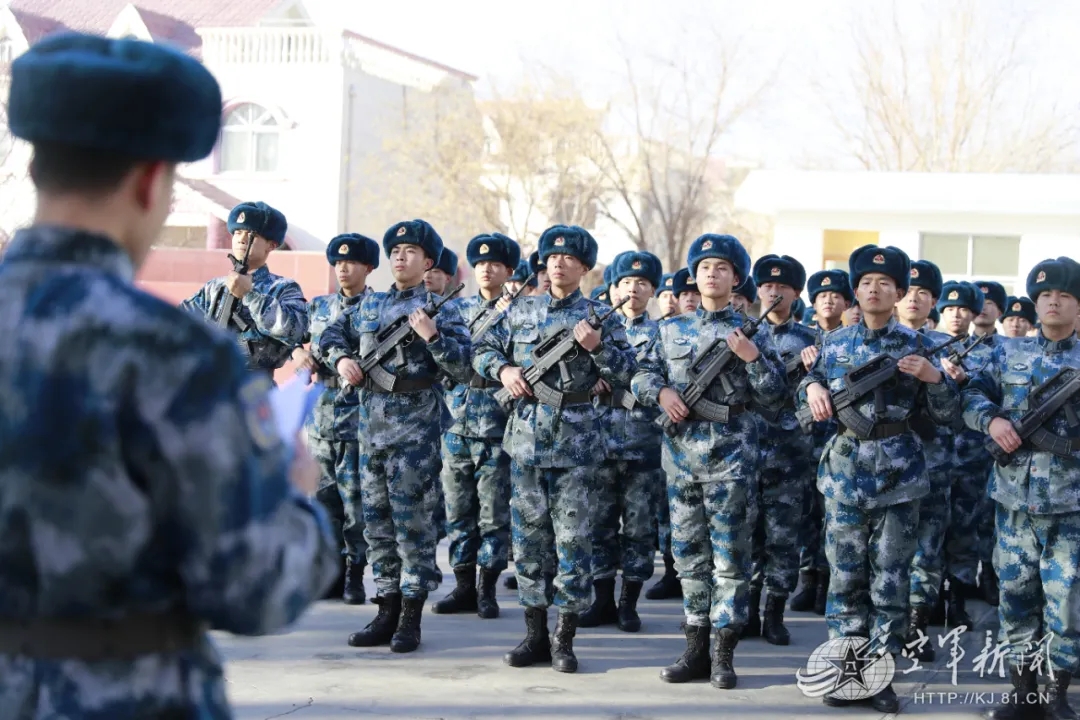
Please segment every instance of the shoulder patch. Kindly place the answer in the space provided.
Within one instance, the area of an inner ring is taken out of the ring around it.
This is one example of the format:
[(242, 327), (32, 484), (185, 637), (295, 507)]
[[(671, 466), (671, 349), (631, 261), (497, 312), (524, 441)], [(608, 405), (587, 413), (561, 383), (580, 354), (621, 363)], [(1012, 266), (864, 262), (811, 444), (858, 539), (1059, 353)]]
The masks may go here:
[(270, 450), (277, 446), (281, 443), (277, 430), (275, 420), (268, 395), (272, 385), (268, 377), (260, 374), (253, 375), (247, 383), (241, 388), (239, 396), (242, 412), (255, 445), (263, 450)]

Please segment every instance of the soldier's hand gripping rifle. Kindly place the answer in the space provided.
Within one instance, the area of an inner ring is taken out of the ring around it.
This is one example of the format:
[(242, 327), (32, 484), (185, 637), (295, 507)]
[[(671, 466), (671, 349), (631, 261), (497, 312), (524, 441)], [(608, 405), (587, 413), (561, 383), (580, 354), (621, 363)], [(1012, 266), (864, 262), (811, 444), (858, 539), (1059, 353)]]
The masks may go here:
[[(705, 394), (715, 380), (720, 382), (725, 395), (729, 395), (735, 391), (727, 376), (741, 360), (734, 353), (722, 338), (717, 338), (705, 350), (691, 366), (688, 373), (689, 381), (685, 389), (679, 396), (687, 407), (692, 411), (699, 405), (713, 406), (717, 404), (705, 399)], [(750, 318), (741, 329), (744, 336), (749, 340), (755, 335), (769, 313), (783, 300), (778, 296), (769, 307), (760, 314), (759, 318)], [(675, 434), (677, 427), (666, 413), (661, 413), (655, 421), (669, 436)], [(719, 416), (723, 413), (710, 413)]]
[[(223, 296), (214, 320), (219, 327), (226, 328), (233, 317), (237, 299), (225, 286)], [(254, 233), (248, 232), (245, 250), (242, 260), (238, 260), (232, 253), (227, 256), (233, 266), (233, 270), (240, 275), (246, 275), (249, 270), (248, 264)], [(242, 332), (247, 329), (244, 323), (240, 328)]]
[[(360, 369), (371, 382), (387, 392), (392, 392), (399, 378), (381, 367), (381, 363), (390, 353), (408, 346), (417, 336), (409, 322), (409, 315), (407, 314), (398, 318), (389, 326), (376, 336), (377, 346), (359, 360)], [(428, 302), (423, 309), (429, 317), (434, 318), (446, 303), (460, 293), (466, 287), (463, 283), (434, 303)]]
[[(867, 419), (854, 406), (868, 395), (875, 394), (875, 408), (884, 408), (884, 387), (894, 379), (899, 371), (898, 364), (900, 358), (884, 353), (872, 358), (865, 363), (849, 371), (844, 377), (844, 387), (830, 396), (835, 416), (846, 427), (862, 439), (868, 439), (873, 431), (875, 420)], [(921, 348), (904, 356), (916, 355), (927, 359), (965, 338), (957, 335), (937, 345)], [(812, 431), (813, 413), (807, 406), (796, 411), (796, 417), (804, 432), (808, 434)]]
[[(550, 370), (558, 365), (562, 374), (561, 380), (567, 384), (571, 379), (564, 363), (573, 359), (582, 348), (578, 343), (572, 327), (562, 329), (536, 346), (532, 352), (533, 364), (523, 372), (523, 378), (539, 401), (559, 408), (562, 393), (541, 382), (541, 378)], [(599, 316), (592, 312), (587, 320), (591, 327), (602, 332), (603, 326), (607, 319), (631, 299), (628, 297)], [(495, 400), (505, 408), (509, 406), (514, 398), (508, 389), (502, 388), (494, 394)]]
[[(1068, 456), (1080, 448), (1080, 442), (1054, 434), (1043, 426), (1059, 411), (1064, 410), (1068, 426), (1075, 430), (1080, 424), (1073, 400), (1080, 392), (1080, 370), (1072, 368), (1063, 368), (1032, 392), (1028, 404), (1033, 408), (1025, 413), (1014, 426), (1022, 441), (1031, 446), (1061, 456)], [(1005, 452), (991, 437), (984, 445), (1001, 467), (1009, 465), (1014, 460), (1014, 453)]]
[[(470, 324), (469, 329), (473, 342), (479, 340), (495, 323), (504, 312), (497, 307), (493, 306), (485, 312), (478, 315)], [(536, 273), (532, 273), (521, 285), (514, 293), (508, 295), (504, 292), (500, 299), (505, 298), (510, 303), (517, 299), (526, 288), (531, 280), (536, 277)]]

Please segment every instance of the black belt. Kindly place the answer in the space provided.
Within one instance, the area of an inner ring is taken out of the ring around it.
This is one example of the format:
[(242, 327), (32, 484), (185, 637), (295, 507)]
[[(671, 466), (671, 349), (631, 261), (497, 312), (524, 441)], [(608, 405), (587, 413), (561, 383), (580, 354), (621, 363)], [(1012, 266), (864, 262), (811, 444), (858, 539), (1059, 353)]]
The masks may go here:
[(571, 405), (591, 404), (593, 397), (589, 391), (575, 392), (562, 392), (556, 391), (554, 394), (559, 398), (559, 402), (551, 402), (541, 401), (535, 396), (526, 396), (520, 399), (530, 402), (541, 402), (551, 407), (559, 408)]
[(689, 420), (696, 421), (702, 421), (728, 423), (730, 419), (739, 415), (746, 411), (747, 406), (743, 403), (727, 405), (706, 400), (702, 397), (691, 409)]
[(912, 430), (911, 424), (907, 419), (899, 422), (875, 424), (868, 438), (859, 438), (859, 436), (845, 426), (840, 425), (840, 432), (848, 437), (852, 437), (864, 440), (878, 440), (902, 434)]
[(480, 389), (501, 388), (502, 384), (499, 382), (491, 380), (475, 372), (469, 382), (469, 388)]
[(52, 660), (73, 659), (89, 662), (111, 660), (130, 660), (144, 655), (185, 651), (196, 647), (208, 629), (208, 625), (185, 615), (175, 614), (135, 615), (114, 620), (84, 618), (76, 619), (38, 618), (22, 621), (0, 620), (0, 655), (21, 656), (30, 658)]
[(633, 410), (637, 405), (637, 398), (629, 391), (624, 389), (616, 388), (610, 393), (605, 393), (598, 396), (598, 405), (613, 408), (622, 408), (628, 410)]
[(365, 380), (365, 387), (370, 390), (380, 393), (387, 394), (395, 394), (419, 392), (430, 389), (435, 385), (437, 381), (431, 378), (403, 379), (398, 378), (394, 384), (393, 390), (389, 391), (379, 386), (368, 379)]

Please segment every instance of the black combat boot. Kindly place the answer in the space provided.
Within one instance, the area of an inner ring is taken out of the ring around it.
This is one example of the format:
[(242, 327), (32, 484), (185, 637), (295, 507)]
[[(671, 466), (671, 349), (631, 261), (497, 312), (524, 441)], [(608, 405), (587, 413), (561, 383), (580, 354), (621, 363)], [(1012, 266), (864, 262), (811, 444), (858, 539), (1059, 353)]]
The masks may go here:
[(713, 687), (723, 689), (731, 689), (736, 687), (737, 677), (733, 665), (733, 654), (739, 639), (738, 633), (734, 629), (726, 627), (715, 631), (715, 642), (712, 655), (712, 672), (710, 680)]
[(383, 645), (390, 643), (398, 626), (402, 610), (402, 597), (400, 593), (388, 593), (375, 599), (380, 608), (374, 619), (361, 631), (351, 634), (348, 639), (348, 645), (355, 647), (369, 647)]
[(871, 698), (870, 699), (871, 706), (879, 713), (888, 714), (896, 714), (899, 710), (899, 701), (891, 683)]
[(741, 634), (742, 638), (760, 637), (761, 633), (760, 603), (761, 597), (761, 588), (751, 585), (749, 591), (749, 611), (747, 624), (743, 628)]
[(346, 587), (347, 557), (342, 555), (340, 559), (339, 571), (333, 584), (327, 589), (322, 598), (324, 600), (336, 600), (342, 598)]
[(404, 598), (402, 602), (402, 608), (397, 628), (391, 640), (390, 647), (391, 651), (397, 653), (407, 653), (415, 651), (421, 643), (421, 619), (423, 606), (427, 598), (424, 596)]
[(944, 577), (940, 583), (938, 596), (936, 601), (929, 612), (928, 624), (934, 626), (944, 626), (946, 622), (946, 596), (945, 581)]
[(624, 576), (618, 607), (618, 628), (625, 632), (638, 632), (641, 627), (641, 620), (636, 608), (643, 584), (637, 581), (628, 581)]
[(995, 570), (991, 564), (984, 564), (979, 583), (980, 596), (989, 606), (996, 607), (999, 605), (999, 600), (1000, 592), (998, 578)]
[(593, 581), (594, 601), (587, 611), (580, 615), (578, 626), (585, 628), (590, 628), (605, 625), (612, 625), (618, 623), (618, 607), (616, 603), (614, 594), (615, 578), (606, 578)]
[(827, 568), (817, 570), (818, 576), (818, 580), (813, 610), (816, 615), (823, 616), (826, 614), (828, 591), (830, 582), (830, 570)]
[(935, 649), (927, 631), (931, 607), (926, 605), (912, 605), (910, 611), (906, 644), (910, 644), (919, 640), (920, 634), (927, 639), (920, 648), (918, 645), (913, 646), (913, 651), (920, 662), (934, 662), (936, 655)]
[(646, 591), (645, 598), (652, 600), (660, 600), (682, 598), (682, 589), (674, 565), (674, 559), (672, 553), (668, 552), (663, 555), (665, 571), (661, 579)]
[(674, 664), (662, 669), (660, 676), (663, 681), (670, 683), (685, 683), (694, 680), (709, 679), (711, 671), (711, 660), (709, 652), (709, 643), (711, 631), (711, 626), (702, 626), (684, 625), (684, 631), (687, 643), (686, 650)]
[[(1010, 680), (1014, 690), (1008, 701), (996, 706), (985, 713), (986, 720), (1041, 720), (1044, 716), (1045, 707), (1039, 707), (1037, 678), (1035, 673), (1029, 665), (1022, 668), (1014, 666), (1010, 667)], [(1054, 717), (1048, 713), (1044, 717)]]
[(1047, 680), (1044, 697), (1046, 701), (1042, 708), (1045, 720), (1076, 720), (1078, 716), (1069, 705), (1067, 694), (1071, 679), (1071, 674), (1061, 671), (1057, 671), (1052, 680)]
[(578, 662), (573, 650), (573, 640), (579, 620), (578, 613), (559, 613), (551, 645), (552, 666), (554, 670), (564, 673), (575, 673), (578, 668)]
[(499, 617), (499, 608), (496, 598), (496, 587), (500, 572), (481, 568), (480, 572), (477, 595), (477, 610), (478, 616), (484, 619), (493, 619)]
[(768, 643), (780, 646), (790, 645), (790, 634), (784, 623), (784, 609), (787, 598), (783, 595), (768, 594), (766, 598), (765, 614), (763, 618), (762, 633)]
[(550, 663), (552, 658), (546, 608), (527, 607), (525, 611), (526, 637), (517, 647), (504, 656), (504, 662), (512, 667), (525, 667), (540, 663)]
[(344, 578), (344, 587), (342, 597), (345, 603), (351, 605), (359, 605), (366, 603), (366, 596), (363, 579), (365, 564), (361, 562), (355, 562), (350, 558), (348, 561)]
[(974, 623), (965, 609), (966, 602), (964, 584), (951, 577), (949, 581), (948, 602), (946, 617), (947, 627), (954, 628), (964, 625), (969, 632), (974, 629)]
[(465, 612), (478, 612), (478, 597), (476, 583), (476, 568), (475, 563), (454, 568), (456, 586), (445, 598), (433, 604), (432, 611), (436, 614), (451, 614)]
[(797, 612), (807, 612), (813, 609), (815, 602), (818, 580), (818, 574), (812, 569), (800, 571), (800, 590), (791, 598), (790, 609)]
[(511, 590), (518, 590), (518, 585), (515, 573), (511, 573), (504, 581), (504, 587)]

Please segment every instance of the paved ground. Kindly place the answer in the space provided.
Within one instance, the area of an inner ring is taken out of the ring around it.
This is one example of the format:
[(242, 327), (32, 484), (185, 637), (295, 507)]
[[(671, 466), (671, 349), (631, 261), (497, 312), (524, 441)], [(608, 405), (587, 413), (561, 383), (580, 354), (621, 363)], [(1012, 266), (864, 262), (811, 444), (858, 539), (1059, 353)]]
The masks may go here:
[[(878, 718), (870, 708), (830, 709), (799, 692), (794, 675), (826, 635), (823, 619), (809, 613), (788, 613), (793, 645), (779, 649), (759, 639), (743, 641), (736, 650), (737, 690), (716, 690), (706, 682), (670, 686), (658, 679), (659, 670), (679, 656), (686, 644), (679, 629), (681, 604), (642, 600), (643, 632), (624, 634), (613, 628), (580, 630), (574, 645), (581, 665), (577, 675), (558, 674), (547, 667), (512, 669), (503, 664), (501, 656), (523, 638), (523, 614), (514, 594), (500, 586), (501, 618), (485, 622), (472, 615), (436, 616), (425, 611), (422, 647), (414, 654), (394, 655), (386, 647), (365, 650), (348, 647), (346, 636), (368, 623), (378, 609), (370, 604), (352, 607), (330, 601), (320, 603), (286, 634), (256, 639), (218, 637), (226, 662), (230, 696), (241, 719), (295, 718), (301, 720), (340, 718), (546, 718), (713, 718), (733, 712), (757, 719), (816, 717)], [(930, 668), (896, 676), (894, 686), (903, 699), (902, 714), (938, 718), (976, 718), (990, 700), (988, 694), (1006, 689), (1004, 680), (980, 679), (970, 663), (984, 643), (983, 632), (967, 636), (957, 685), (953, 686), (946, 648)], [(980, 603), (971, 603), (972, 614), (981, 631), (995, 626), (994, 611)], [(446, 568), (445, 544), (440, 550), (441, 567)], [(446, 584), (433, 597), (439, 599), (450, 589)], [(374, 592), (368, 575), (368, 593)]]

